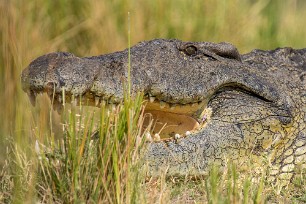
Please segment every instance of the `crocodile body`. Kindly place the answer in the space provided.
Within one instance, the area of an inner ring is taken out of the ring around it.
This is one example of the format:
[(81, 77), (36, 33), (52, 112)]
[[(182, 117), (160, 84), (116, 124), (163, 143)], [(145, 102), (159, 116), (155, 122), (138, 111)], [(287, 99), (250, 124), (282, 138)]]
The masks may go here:
[[(228, 158), (242, 165), (247, 163), (251, 158), (257, 160), (259, 164), (261, 156), (266, 156), (272, 164), (271, 175), (275, 175), (280, 178), (290, 178), (294, 173), (294, 168), (299, 167), (305, 168), (306, 156), (306, 49), (279, 48), (271, 51), (255, 50), (241, 56), (235, 47), (228, 43), (186, 42), (175, 40), (156, 39), (151, 41), (139, 43), (131, 48), (131, 91), (132, 95), (139, 91), (143, 91), (148, 101), (147, 112), (155, 117), (156, 121), (160, 120), (176, 127), (164, 132), (163, 137), (168, 138), (160, 142), (158, 138), (147, 146), (145, 157), (150, 173), (154, 175), (166, 170), (169, 175), (201, 174), (206, 173), (210, 164), (224, 164)], [(123, 81), (127, 79), (128, 54), (127, 50), (99, 56), (79, 58), (69, 53), (60, 52), (47, 54), (36, 59), (23, 71), (21, 78), (23, 88), (28, 94), (34, 104), (36, 94), (40, 92), (46, 92), (52, 97), (55, 92), (55, 106), (60, 108), (62, 101), (62, 92), (64, 88), (67, 102), (73, 97), (81, 95), (93, 104), (98, 106), (101, 101), (105, 100), (109, 103), (120, 103), (123, 99)], [(152, 136), (158, 132), (162, 135), (161, 130), (153, 130)]]

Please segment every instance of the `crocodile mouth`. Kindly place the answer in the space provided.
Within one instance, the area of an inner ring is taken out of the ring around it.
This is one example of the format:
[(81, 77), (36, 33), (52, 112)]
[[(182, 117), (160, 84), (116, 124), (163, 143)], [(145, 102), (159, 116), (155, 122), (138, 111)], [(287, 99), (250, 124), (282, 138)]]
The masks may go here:
[[(145, 96), (144, 99), (145, 105), (143, 129), (147, 131), (146, 136), (149, 141), (155, 141), (177, 139), (199, 132), (207, 123), (210, 119), (212, 113), (211, 108), (207, 107), (207, 102), (199, 101), (192, 103), (181, 104), (179, 103), (170, 103), (157, 99), (154, 97)], [(63, 108), (63, 104), (68, 103), (72, 103), (75, 105), (83, 104), (83, 105), (99, 107), (103, 101), (104, 102), (109, 105), (116, 105), (120, 102), (115, 102), (110, 100), (106, 100), (102, 97), (93, 95), (95, 93), (88, 92), (80, 96), (75, 97), (69, 93), (55, 93), (52, 89), (48, 90), (43, 90), (27, 91), (29, 99), (32, 105), (35, 106), (36, 102), (36, 98), (38, 94), (47, 93), (51, 101), (54, 110), (60, 113)]]
[(154, 141), (174, 139), (178, 139), (200, 131), (206, 124), (210, 120), (211, 112), (212, 114), (211, 108), (206, 108), (206, 103), (202, 102), (198, 102), (185, 104), (174, 104), (156, 100), (151, 96), (147, 101), (145, 108), (144, 115), (144, 127), (146, 128), (151, 125), (151, 132), (146, 134), (147, 139)]
[(198, 132), (204, 128), (211, 117), (212, 112), (211, 108), (207, 107), (207, 102), (203, 101), (181, 104), (183, 103), (170, 103), (157, 99), (157, 97), (150, 97), (146, 96), (144, 99), (145, 103), (144, 117), (143, 130), (146, 130), (146, 139), (151, 142), (165, 141), (170, 140), (178, 140), (185, 137)]

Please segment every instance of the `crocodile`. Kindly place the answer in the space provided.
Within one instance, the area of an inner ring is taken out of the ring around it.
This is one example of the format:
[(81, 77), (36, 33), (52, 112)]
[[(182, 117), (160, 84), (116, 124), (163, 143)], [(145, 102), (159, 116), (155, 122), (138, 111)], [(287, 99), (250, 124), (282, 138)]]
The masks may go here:
[[(289, 47), (266, 51), (262, 50), (254, 50), (246, 54), (240, 54), (238, 50), (234, 45), (224, 42), (219, 43), (205, 42), (186, 42), (175, 39), (153, 39), (155, 40), (141, 42), (125, 50), (113, 53), (89, 57), (78, 57), (73, 54), (65, 52), (57, 52), (44, 55), (37, 58), (24, 69), (21, 75), (22, 88), (29, 95), (30, 101), (35, 105), (36, 94), (46, 92), (53, 101), (53, 106), (60, 111), (63, 101), (72, 102), (78, 98), (93, 106), (98, 106), (102, 103), (117, 104), (122, 103), (124, 96), (124, 85), (130, 76), (130, 88), (131, 96), (135, 96), (136, 92), (142, 92), (147, 103), (145, 110), (146, 118), (156, 121), (153, 129), (145, 134), (149, 142), (144, 152), (144, 158), (150, 175), (158, 175), (166, 171), (168, 175), (199, 175), (206, 174), (210, 165), (215, 164), (224, 166), (228, 158), (242, 165), (247, 165), (250, 160), (261, 163), (263, 157), (267, 158), (271, 166), (270, 175), (283, 179), (290, 179), (294, 174), (296, 168), (306, 168), (306, 49), (294, 49)], [(63, 99), (63, 90), (65, 94)]]

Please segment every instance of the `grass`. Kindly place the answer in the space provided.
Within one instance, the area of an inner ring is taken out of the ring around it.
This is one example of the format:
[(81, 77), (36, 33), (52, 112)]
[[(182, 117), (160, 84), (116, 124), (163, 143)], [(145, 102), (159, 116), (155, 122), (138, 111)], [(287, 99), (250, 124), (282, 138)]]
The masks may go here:
[[(63, 138), (57, 140), (53, 140), (51, 135), (46, 135), (47, 140), (43, 142), (36, 140), (32, 147), (35, 151), (30, 159), (21, 148), (12, 143), (11, 155), (7, 161), (8, 166), (5, 166), (2, 179), (5, 183), (0, 187), (1, 191), (6, 193), (3, 195), (3, 201), (12, 201), (21, 203), (28, 194), (33, 195), (29, 199), (33, 201), (37, 199), (48, 202), (57, 203), (67, 203), (84, 201), (96, 203), (135, 203), (139, 198), (139, 193), (138, 188), (140, 175), (137, 170), (138, 152), (143, 143), (139, 118), (143, 107), (141, 103), (143, 98), (140, 95), (133, 101), (126, 99), (124, 106), (112, 107), (106, 107), (104, 102), (99, 110), (99, 123), (94, 117), (96, 113), (81, 106), (68, 108), (63, 114), (62, 123), (64, 130)], [(132, 134), (131, 137), (127, 137), (128, 132)]]
[[(281, 46), (291, 46), (297, 48), (306, 47), (305, 36), (306, 3), (301, 0), (275, 1), (269, 0), (247, 1), (229, 0), (195, 0), (191, 1), (177, 0), (162, 1), (116, 0), (112, 1), (82, 0), (49, 1), (37, 0), (29, 1), (11, 0), (0, 2), (0, 94), (1, 98), (0, 103), (0, 202), (29, 203), (41, 200), (47, 203), (96, 202), (114, 203), (155, 202), (159, 203), (191, 201), (217, 203), (238, 203), (291, 202), (301, 203), (306, 202), (305, 179), (302, 174), (284, 190), (280, 191), (278, 187), (265, 181), (265, 173), (257, 175), (259, 179), (252, 180), (246, 176), (253, 172), (242, 172), (231, 165), (222, 172), (215, 170), (206, 178), (191, 178), (181, 179), (164, 177), (147, 179), (138, 170), (137, 157), (141, 143), (142, 136), (140, 132), (142, 103), (141, 96), (135, 102), (130, 101), (108, 113), (105, 106), (95, 110), (87, 107), (66, 107), (64, 114), (60, 116), (53, 112), (49, 100), (44, 96), (39, 97), (36, 107), (31, 106), (20, 85), (20, 73), (33, 59), (45, 53), (59, 50), (72, 52), (80, 56), (96, 55), (126, 48), (128, 43), (134, 44), (140, 41), (155, 38), (176, 38), (192, 41), (229, 41), (236, 45), (242, 54), (255, 48), (270, 49)], [(127, 35), (128, 25), (128, 12), (130, 12), (130, 35)], [(101, 134), (92, 134), (99, 129)]]

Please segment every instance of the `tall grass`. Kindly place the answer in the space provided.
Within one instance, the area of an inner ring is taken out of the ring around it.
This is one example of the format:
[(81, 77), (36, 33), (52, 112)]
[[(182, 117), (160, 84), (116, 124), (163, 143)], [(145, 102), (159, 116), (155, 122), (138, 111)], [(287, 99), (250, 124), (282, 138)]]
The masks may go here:
[[(83, 106), (77, 107), (72, 106), (63, 111), (62, 122), (64, 133), (61, 139), (57, 140), (52, 140), (52, 133), (46, 135), (45, 141), (36, 141), (34, 145), (35, 153), (30, 159), (18, 145), (12, 144), (11, 155), (8, 160), (11, 163), (6, 166), (2, 176), (3, 186), (0, 186), (1, 191), (5, 192), (1, 200), (6, 202), (10, 201), (22, 203), (26, 197), (32, 202), (39, 200), (46, 202), (59, 203), (83, 202), (100, 203), (134, 203), (141, 200), (142, 191), (139, 191), (142, 175), (139, 170), (139, 151), (144, 141), (142, 135), (142, 98), (139, 94), (134, 101), (126, 98), (124, 105), (107, 107), (106, 103), (102, 103), (99, 110), (91, 111), (87, 110)], [(99, 117), (94, 117), (97, 113)]]
[[(127, 103), (108, 115), (102, 108), (93, 114), (90, 109), (83, 107), (81, 111), (73, 108), (64, 116), (60, 116), (52, 110), (49, 100), (44, 96), (39, 96), (36, 107), (31, 106), (20, 85), (20, 73), (33, 59), (45, 53), (59, 50), (72, 52), (80, 56), (97, 55), (103, 53), (116, 51), (127, 47), (128, 38), (127, 31), (127, 13), (130, 12), (131, 22), (131, 44), (144, 40), (155, 38), (176, 38), (193, 41), (228, 41), (234, 43), (242, 53), (255, 48), (270, 49), (281, 46), (290, 46), (301, 48), (306, 46), (305, 36), (306, 3), (302, 0), (273, 1), (269, 0), (247, 1), (229, 0), (174, 0), (164, 1), (116, 0), (112, 1), (84, 0), (51, 1), (39, 0), (28, 1), (16, 0), (2, 0), (0, 4), (0, 108), (0, 148), (1, 186), (0, 200), (10, 197), (16, 201), (32, 202), (38, 198), (47, 200), (72, 202), (78, 199), (85, 200), (90, 197), (92, 201), (118, 202), (133, 201), (140, 198), (139, 185), (143, 183), (143, 178), (131, 175), (132, 181), (126, 181), (122, 176), (123, 161), (132, 162), (134, 155), (129, 160), (124, 153), (134, 151), (134, 149), (126, 149), (134, 146), (136, 141), (130, 139), (140, 137), (137, 122), (127, 125), (130, 117), (137, 118), (140, 110), (140, 98), (135, 104)], [(171, 198), (172, 192), (182, 192), (179, 188), (160, 179), (161, 183), (150, 181), (145, 185), (153, 185), (159, 189), (151, 198), (158, 197), (160, 201), (167, 195)], [(41, 151), (49, 150), (48, 154), (41, 154), (39, 160), (34, 148), (37, 140)], [(199, 193), (201, 197), (209, 195), (198, 189), (206, 189), (202, 182), (192, 193)], [(91, 134), (97, 128), (102, 130), (95, 140)], [(108, 157), (102, 146), (112, 144), (107, 150), (113, 157)], [(122, 138), (125, 134), (130, 135), (128, 145)], [(305, 199), (305, 191), (298, 191), (299, 198)], [(213, 186), (206, 185), (209, 193), (215, 192)], [(303, 178), (295, 184), (303, 189)], [(251, 189), (247, 181), (242, 189)], [(102, 169), (107, 172), (103, 176), (97, 173)], [(253, 199), (252, 194), (244, 194), (248, 199)], [(101, 110), (100, 120), (90, 114), (99, 115)], [(115, 121), (117, 127), (108, 124)], [(110, 162), (106, 158), (118, 159)], [(121, 195), (128, 191), (130, 195)], [(214, 198), (215, 194), (211, 194), (209, 198)], [(47, 156), (53, 155), (53, 159)]]

